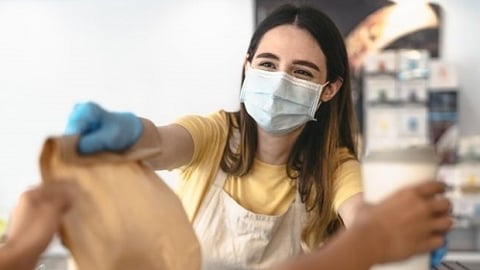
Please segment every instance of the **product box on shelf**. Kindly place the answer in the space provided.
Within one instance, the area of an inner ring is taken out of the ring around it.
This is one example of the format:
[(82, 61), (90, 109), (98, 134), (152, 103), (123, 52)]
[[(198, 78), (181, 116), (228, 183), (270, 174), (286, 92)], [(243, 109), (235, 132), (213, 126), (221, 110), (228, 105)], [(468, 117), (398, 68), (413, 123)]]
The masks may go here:
[(374, 75), (367, 75), (364, 79), (365, 98), (366, 102), (371, 103), (385, 103), (394, 102), (398, 101), (398, 97), (397, 90), (396, 81), (395, 77), (387, 74), (378, 74)]
[(394, 74), (397, 70), (397, 54), (395, 50), (387, 50), (379, 52), (370, 54), (366, 56), (363, 65), (364, 71), (366, 74), (379, 73), (389, 73)]
[(422, 78), (418, 79), (407, 80), (403, 80), (399, 81), (398, 94), (399, 98), (402, 102), (409, 103), (426, 103), (428, 98), (427, 87), (427, 80)]
[(425, 79), (429, 77), (429, 64), (430, 58), (428, 50), (401, 49), (397, 53), (397, 65), (398, 75), (399, 79), (404, 80), (416, 79), (423, 78)]

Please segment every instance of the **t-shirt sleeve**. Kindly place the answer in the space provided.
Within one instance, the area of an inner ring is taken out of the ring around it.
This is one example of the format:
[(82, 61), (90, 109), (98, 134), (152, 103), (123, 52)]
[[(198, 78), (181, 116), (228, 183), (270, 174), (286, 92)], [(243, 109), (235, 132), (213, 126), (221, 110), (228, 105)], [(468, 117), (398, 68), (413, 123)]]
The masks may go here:
[(206, 157), (216, 159), (220, 158), (217, 155), (222, 153), (227, 134), (226, 117), (226, 113), (223, 111), (219, 111), (206, 116), (193, 115), (185, 116), (176, 120), (175, 123), (180, 125), (188, 131), (192, 137), (194, 145), (194, 151), (190, 163), (185, 167), (189, 167), (199, 162), (203, 162)]
[(336, 178), (334, 186), (335, 193), (334, 202), (334, 209), (338, 214), (338, 210), (341, 204), (354, 195), (363, 192), (363, 188), (361, 178), (361, 170), (359, 161), (355, 160), (348, 160), (339, 166), (336, 172)]

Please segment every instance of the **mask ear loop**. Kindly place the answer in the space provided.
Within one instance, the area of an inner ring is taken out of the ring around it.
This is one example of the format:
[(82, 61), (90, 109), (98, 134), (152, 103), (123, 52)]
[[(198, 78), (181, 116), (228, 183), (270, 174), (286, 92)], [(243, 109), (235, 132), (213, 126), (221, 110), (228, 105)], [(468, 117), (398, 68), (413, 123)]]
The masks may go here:
[(317, 121), (317, 118), (316, 120), (315, 115), (319, 108), (322, 103), (321, 98), (321, 96), (325, 87), (331, 82), (327, 81), (323, 84), (320, 84), (319, 87), (318, 93), (319, 91), (319, 93), (317, 97), (318, 102), (316, 106), (316, 108), (314, 112), (313, 119), (311, 120), (316, 121)]
[(324, 91), (323, 90), (328, 84), (330, 84), (330, 81), (326, 81), (324, 84), (320, 84), (321, 89), (320, 90), (320, 91)]

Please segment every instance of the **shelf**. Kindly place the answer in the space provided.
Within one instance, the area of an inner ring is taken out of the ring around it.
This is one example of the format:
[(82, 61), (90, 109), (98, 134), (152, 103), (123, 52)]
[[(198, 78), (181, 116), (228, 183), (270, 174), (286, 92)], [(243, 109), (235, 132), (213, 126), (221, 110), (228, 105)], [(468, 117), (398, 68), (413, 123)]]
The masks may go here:
[(443, 259), (446, 261), (452, 261), (471, 262), (480, 262), (480, 251), (448, 251), (445, 258)]

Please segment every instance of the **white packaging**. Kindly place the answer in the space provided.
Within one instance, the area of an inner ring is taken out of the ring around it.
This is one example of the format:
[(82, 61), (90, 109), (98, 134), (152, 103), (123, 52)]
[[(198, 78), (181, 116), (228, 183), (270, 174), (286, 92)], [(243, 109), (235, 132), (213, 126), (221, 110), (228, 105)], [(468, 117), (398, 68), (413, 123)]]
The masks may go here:
[[(385, 198), (401, 188), (414, 184), (435, 179), (437, 174), (437, 165), (432, 147), (424, 146), (426, 147), (415, 147), (400, 149), (391, 149), (368, 153), (362, 161), (362, 175), (365, 200), (371, 203), (379, 203)], [(370, 270), (429, 270), (430, 259), (429, 254), (421, 254), (399, 262), (376, 265)]]

